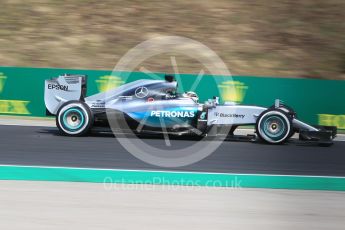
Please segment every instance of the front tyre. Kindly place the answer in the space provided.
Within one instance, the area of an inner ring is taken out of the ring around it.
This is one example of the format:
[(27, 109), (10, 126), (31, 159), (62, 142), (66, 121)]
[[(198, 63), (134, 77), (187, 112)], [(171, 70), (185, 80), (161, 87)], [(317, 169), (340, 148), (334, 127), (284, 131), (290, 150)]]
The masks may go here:
[(258, 118), (256, 124), (256, 132), (259, 138), (264, 141), (271, 144), (282, 144), (291, 137), (292, 129), (292, 122), (290, 116), (285, 112), (278, 109), (271, 109), (273, 110), (268, 110), (262, 113)]
[(56, 118), (56, 124), (60, 131), (64, 134), (70, 136), (81, 136), (86, 135), (89, 131), (92, 125), (93, 120), (91, 112), (87, 105), (85, 103), (78, 101), (72, 101), (65, 104), (58, 110)]

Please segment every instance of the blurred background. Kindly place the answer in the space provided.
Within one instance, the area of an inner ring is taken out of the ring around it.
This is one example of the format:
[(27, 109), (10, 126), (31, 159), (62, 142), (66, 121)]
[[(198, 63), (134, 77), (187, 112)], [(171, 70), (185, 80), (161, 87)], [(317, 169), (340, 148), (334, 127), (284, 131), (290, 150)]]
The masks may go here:
[[(112, 69), (119, 59), (130, 49), (144, 40), (160, 35), (176, 35), (188, 37), (201, 42), (211, 48), (221, 57), (234, 75), (247, 75), (285, 77), (301, 77), (331, 79), (345, 79), (345, 1), (339, 0), (322, 1), (318, 0), (289, 1), (283, 0), (257, 0), (253, 1), (229, 0), (154, 1), (96, 0), (21, 0), (1, 0), (0, 15), (0, 66), (11, 66), (50, 67), (92, 69)], [(149, 61), (146, 68), (156, 72), (168, 72), (169, 59), (162, 58)], [(189, 73), (198, 73), (201, 69), (190, 59), (180, 60), (178, 64), (180, 72)]]

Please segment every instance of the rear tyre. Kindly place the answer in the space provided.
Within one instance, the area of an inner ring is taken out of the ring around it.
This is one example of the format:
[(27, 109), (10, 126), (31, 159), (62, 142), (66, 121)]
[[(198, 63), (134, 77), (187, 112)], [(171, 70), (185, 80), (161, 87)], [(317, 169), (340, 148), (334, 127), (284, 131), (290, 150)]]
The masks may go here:
[(291, 118), (288, 114), (281, 110), (277, 109), (273, 109), (263, 112), (258, 118), (256, 124), (256, 133), (260, 139), (267, 143), (274, 144), (282, 144), (290, 138), (293, 131)]
[(83, 136), (87, 134), (92, 126), (93, 120), (91, 111), (85, 103), (78, 101), (72, 101), (65, 104), (58, 110), (56, 118), (56, 124), (60, 131), (62, 133), (69, 136)]
[(287, 139), (289, 139), (295, 135), (298, 131), (299, 130), (292, 129), (292, 130), (289, 135)]

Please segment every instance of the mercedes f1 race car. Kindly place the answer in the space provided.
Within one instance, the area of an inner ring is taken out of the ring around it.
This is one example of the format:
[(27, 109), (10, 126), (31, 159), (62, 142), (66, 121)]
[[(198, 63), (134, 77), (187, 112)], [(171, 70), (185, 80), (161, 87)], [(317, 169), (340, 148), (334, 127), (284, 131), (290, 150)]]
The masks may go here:
[(130, 131), (137, 134), (163, 134), (183, 136), (188, 135), (204, 137), (224, 135), (229, 138), (234, 137), (234, 132), (238, 126), (255, 125), (255, 134), (251, 135), (252, 139), (259, 140), (271, 144), (281, 144), (289, 140), (295, 133), (299, 133), (299, 140), (314, 142), (326, 146), (331, 145), (337, 131), (336, 127), (316, 126), (309, 125), (297, 119), (296, 114), (291, 108), (282, 104), (280, 100), (275, 100), (274, 105), (268, 108), (256, 106), (242, 105), (232, 102), (219, 103), (218, 96), (203, 103), (199, 103), (197, 94), (193, 92), (188, 92), (181, 94), (177, 93), (177, 83), (173, 76), (166, 75), (164, 80), (139, 80), (125, 84), (117, 88), (90, 96), (86, 98), (86, 75), (64, 75), (45, 81), (44, 97), (46, 109), (48, 114), (56, 116), (56, 125), (63, 134), (71, 136), (80, 136), (85, 135), (92, 129), (99, 127), (108, 127), (115, 123), (119, 132)]

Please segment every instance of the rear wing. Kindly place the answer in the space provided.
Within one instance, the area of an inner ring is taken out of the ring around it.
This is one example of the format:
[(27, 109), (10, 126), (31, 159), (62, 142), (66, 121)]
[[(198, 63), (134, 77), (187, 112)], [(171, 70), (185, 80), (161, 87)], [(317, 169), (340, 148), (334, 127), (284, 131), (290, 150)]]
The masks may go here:
[(84, 101), (86, 94), (87, 84), (86, 86), (87, 79), (87, 75), (70, 75), (66, 74), (49, 80), (45, 80), (44, 98), (46, 109), (47, 115), (55, 115), (60, 107), (67, 101), (75, 100), (79, 100)]

